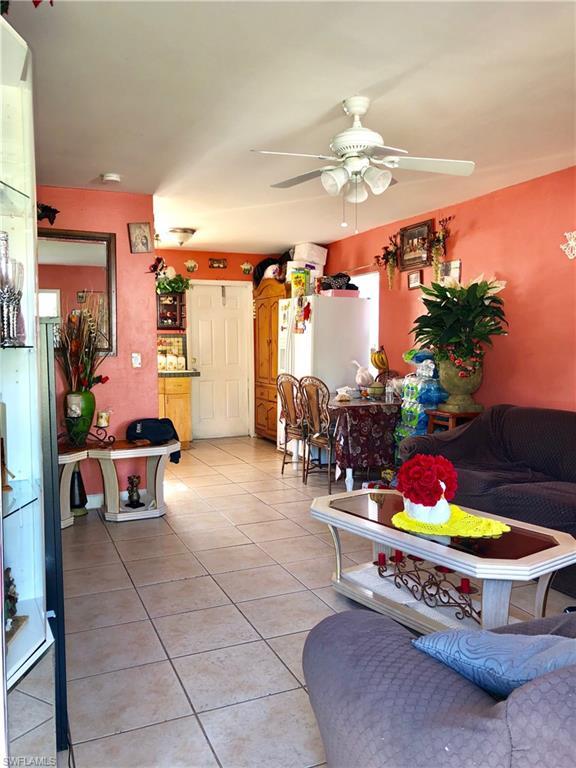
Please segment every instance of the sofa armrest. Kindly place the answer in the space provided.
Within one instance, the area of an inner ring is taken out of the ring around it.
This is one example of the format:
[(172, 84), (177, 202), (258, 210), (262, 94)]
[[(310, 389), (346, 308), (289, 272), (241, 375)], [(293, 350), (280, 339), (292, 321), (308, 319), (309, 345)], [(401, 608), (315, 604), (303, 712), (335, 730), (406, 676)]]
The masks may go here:
[(544, 635), (552, 634), (570, 638), (576, 638), (576, 613), (561, 614), (540, 619), (531, 620), (526, 622), (516, 623), (510, 624), (491, 630), (496, 633), (503, 634)]
[(506, 716), (512, 744), (512, 753), (511, 768), (524, 768), (527, 764), (527, 755), (529, 755), (528, 764), (535, 766), (553, 766), (557, 768), (573, 768), (576, 751), (576, 731), (574, 727), (574, 704), (576, 700), (576, 666), (570, 666), (547, 674), (530, 681), (514, 691), (506, 701)]
[(488, 742), (492, 752), (491, 768), (508, 768), (510, 759), (510, 741), (503, 711), (491, 696), (457, 673), (412, 646), (413, 635), (394, 621), (378, 614), (360, 610), (353, 610), (325, 619), (310, 632), (304, 648), (303, 665), (311, 701), (325, 746), (328, 765), (332, 768), (385, 768), (429, 768), (436, 765), (445, 768), (472, 768)]

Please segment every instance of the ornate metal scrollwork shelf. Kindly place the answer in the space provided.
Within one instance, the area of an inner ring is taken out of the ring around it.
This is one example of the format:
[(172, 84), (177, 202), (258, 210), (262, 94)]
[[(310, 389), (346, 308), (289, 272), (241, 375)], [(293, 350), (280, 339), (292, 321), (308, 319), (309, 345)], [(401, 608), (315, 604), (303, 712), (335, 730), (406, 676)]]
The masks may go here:
[(398, 589), (404, 587), (418, 600), (433, 608), (455, 608), (455, 617), (459, 620), (470, 618), (474, 619), (477, 623), (481, 624), (481, 611), (473, 606), (472, 597), (479, 592), (477, 588), (469, 584), (469, 580), (463, 578), (458, 586), (447, 577), (455, 571), (443, 566), (423, 567), (424, 559), (413, 555), (406, 555), (397, 549), (391, 559), (394, 568), (389, 566), (385, 557), (380, 556), (380, 560), (373, 564), (377, 566), (378, 574), (381, 578), (391, 578)]

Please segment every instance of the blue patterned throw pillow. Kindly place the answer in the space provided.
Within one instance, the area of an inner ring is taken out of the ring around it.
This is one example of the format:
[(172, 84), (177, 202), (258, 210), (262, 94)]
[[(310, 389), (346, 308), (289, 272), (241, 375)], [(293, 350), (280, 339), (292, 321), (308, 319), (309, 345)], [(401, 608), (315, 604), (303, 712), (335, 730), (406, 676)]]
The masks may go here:
[(576, 665), (576, 640), (555, 635), (542, 635), (496, 634), (486, 630), (474, 631), (455, 630), (428, 634), (412, 641), (415, 647), (447, 665), (480, 687), (495, 695), (505, 697), (516, 688), (537, 677), (565, 666)]

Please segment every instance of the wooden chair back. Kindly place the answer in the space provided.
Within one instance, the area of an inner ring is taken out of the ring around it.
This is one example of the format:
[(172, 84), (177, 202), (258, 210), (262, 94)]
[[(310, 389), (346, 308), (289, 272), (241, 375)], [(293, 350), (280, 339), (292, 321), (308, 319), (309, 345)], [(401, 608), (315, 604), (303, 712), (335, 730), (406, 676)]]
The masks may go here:
[(305, 417), (309, 426), (309, 433), (316, 435), (328, 435), (330, 423), (330, 414), (328, 406), (330, 398), (330, 393), (326, 384), (320, 379), (310, 376), (305, 376), (300, 381), (300, 390), (304, 411)]
[(285, 421), (287, 426), (298, 428), (302, 426), (303, 417), (300, 399), (300, 395), (299, 382), (297, 378), (287, 373), (282, 373), (277, 376), (276, 382), (278, 394), (280, 399), (282, 415)]

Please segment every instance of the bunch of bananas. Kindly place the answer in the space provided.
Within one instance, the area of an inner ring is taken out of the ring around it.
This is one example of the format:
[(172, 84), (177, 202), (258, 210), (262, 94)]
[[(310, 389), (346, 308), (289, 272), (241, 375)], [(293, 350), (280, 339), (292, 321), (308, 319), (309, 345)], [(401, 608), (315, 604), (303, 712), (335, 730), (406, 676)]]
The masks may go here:
[(377, 350), (375, 349), (372, 350), (370, 359), (373, 366), (375, 368), (380, 372), (384, 372), (388, 371), (389, 367), (388, 359), (385, 350), (383, 346), (380, 346)]

